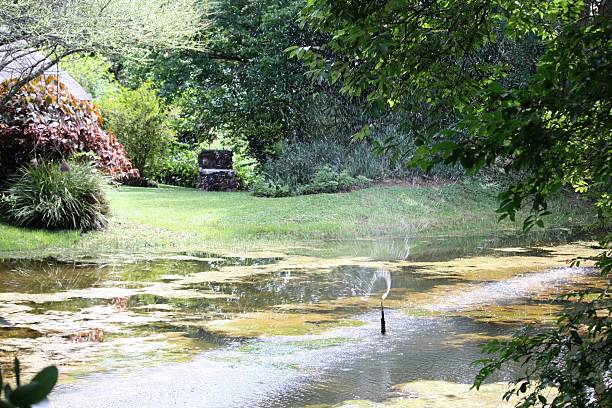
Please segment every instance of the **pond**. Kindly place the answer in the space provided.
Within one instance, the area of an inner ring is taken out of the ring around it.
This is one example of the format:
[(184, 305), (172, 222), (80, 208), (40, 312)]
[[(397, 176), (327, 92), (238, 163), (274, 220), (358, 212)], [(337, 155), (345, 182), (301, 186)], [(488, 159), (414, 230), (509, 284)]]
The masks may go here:
[[(432, 237), (309, 243), (262, 253), (225, 255), (202, 253), (167, 254), (154, 257), (110, 255), (93, 259), (65, 260), (49, 259), (30, 261), (7, 259), (0, 261), (0, 361), (6, 365), (18, 354), (28, 375), (46, 365), (55, 363), (61, 369), (61, 384), (52, 394), (53, 407), (132, 407), (165, 406), (189, 407), (376, 406), (499, 406), (504, 384), (493, 383), (481, 393), (467, 392), (477, 369), (469, 364), (480, 357), (480, 345), (488, 339), (508, 337), (514, 329), (527, 323), (550, 324), (564, 305), (555, 295), (579, 287), (598, 285), (597, 274), (588, 264), (572, 268), (567, 263), (575, 255), (591, 256), (597, 252), (589, 244), (557, 231), (551, 237)], [(380, 305), (384, 296), (387, 333), (381, 336)]]

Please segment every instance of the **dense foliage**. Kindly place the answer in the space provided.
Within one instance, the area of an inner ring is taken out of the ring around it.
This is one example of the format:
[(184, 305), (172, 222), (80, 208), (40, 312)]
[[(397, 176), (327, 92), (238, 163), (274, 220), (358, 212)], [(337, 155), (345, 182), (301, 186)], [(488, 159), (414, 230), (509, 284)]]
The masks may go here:
[[(144, 171), (147, 176), (164, 182), (194, 187), (197, 170), (195, 163), (188, 162), (199, 153), (202, 143), (215, 144), (221, 139), (229, 142), (242, 185), (247, 186), (254, 181), (254, 172), (260, 170), (267, 182), (288, 186), (295, 171), (287, 172), (287, 163), (297, 162), (297, 184), (306, 185), (319, 168), (328, 166), (339, 172), (346, 170), (353, 176), (361, 175), (373, 179), (416, 176), (418, 172), (402, 170), (393, 154), (384, 154), (377, 160), (370, 144), (351, 147), (349, 137), (370, 119), (379, 144), (390, 137), (400, 134), (404, 136), (404, 146), (414, 149), (412, 130), (401, 128), (397, 119), (384, 112), (376, 118), (364, 110), (364, 99), (340, 94), (338, 86), (322, 81), (311, 81), (306, 75), (308, 68), (298, 61), (289, 58), (282, 50), (295, 43), (305, 44), (327, 40), (329, 36), (297, 22), (303, 2), (293, 0), (253, 2), (241, 0), (226, 0), (208, 5), (206, 52), (185, 50), (157, 53), (155, 65), (135, 64), (129, 59), (113, 57), (109, 60), (89, 57), (70, 61), (63, 67), (102, 100), (103, 107), (114, 104), (117, 112), (126, 111), (117, 99), (125, 85), (136, 90), (143, 81), (155, 85), (168, 108), (173, 114), (169, 126), (176, 135), (178, 143), (172, 143), (153, 167)], [(126, 139), (118, 129), (110, 112), (108, 121), (126, 146), (132, 160), (136, 160)], [(444, 167), (450, 177), (458, 175), (455, 167)], [(134, 116), (134, 124), (148, 122)], [(348, 166), (338, 165), (338, 161), (353, 162)]]
[(129, 79), (151, 78), (160, 86), (162, 96), (170, 99), (181, 110), (177, 128), (179, 140), (194, 146), (201, 142), (212, 141), (221, 135), (246, 144), (250, 155), (262, 163), (277, 155), (279, 143), (292, 139), (327, 137), (351, 133), (358, 129), (359, 110), (350, 98), (343, 97), (330, 85), (312, 83), (305, 75), (307, 69), (297, 61), (288, 59), (283, 49), (295, 43), (305, 44), (317, 37), (312, 30), (300, 26), (297, 18), (304, 3), (293, 0), (265, 0), (256, 2), (244, 0), (223, 0), (209, 4), (209, 15), (206, 39), (207, 51), (200, 53), (184, 51), (160, 55), (154, 68), (125, 64)]
[(121, 87), (118, 91), (105, 96), (101, 102), (101, 109), (105, 119), (105, 124), (109, 131), (115, 133), (120, 141), (125, 147), (128, 157), (136, 168), (140, 170), (143, 176), (154, 176), (161, 164), (162, 158), (168, 154), (174, 135), (170, 127), (170, 116), (167, 109), (149, 83), (145, 83), (134, 89)]
[(172, 144), (167, 155), (163, 159), (157, 172), (156, 179), (161, 182), (167, 184), (192, 188), (196, 187), (198, 176), (198, 161), (199, 149), (195, 149), (185, 143), (176, 142)]
[[(612, 35), (609, 2), (570, 0), (522, 2), (441, 1), (342, 1), (310, 0), (303, 14), (303, 21), (332, 36), (329, 42), (306, 47), (297, 45), (288, 49), (291, 55), (304, 61), (316, 79), (342, 83), (342, 92), (367, 98), (372, 105), (405, 113), (408, 125), (419, 131), (414, 134), (419, 147), (413, 152), (405, 152), (394, 137), (378, 145), (379, 151), (395, 151), (397, 156), (409, 155), (413, 164), (428, 169), (438, 163), (459, 163), (473, 174), (485, 166), (502, 165), (506, 171), (517, 175), (516, 182), (500, 195), (499, 217), (514, 219), (519, 208), (527, 206), (533, 211), (524, 223), (525, 230), (544, 223), (548, 199), (565, 185), (590, 196), (598, 209), (603, 229), (601, 244), (604, 250), (597, 263), (604, 276), (610, 276), (609, 230), (612, 213), (612, 156), (610, 83), (612, 73), (609, 39)], [(590, 294), (574, 304), (574, 311), (563, 316), (555, 330), (532, 334), (522, 333), (510, 342), (490, 345), (487, 350), (498, 355), (487, 360), (474, 385), (478, 386), (492, 373), (509, 361), (523, 362), (526, 373), (517, 377), (515, 385), (507, 395), (522, 395), (520, 406), (604, 406), (610, 403), (610, 333), (612, 329), (611, 298), (604, 292)], [(552, 402), (547, 400), (543, 391), (548, 386), (559, 392)], [(366, 139), (372, 131), (366, 126), (356, 137)], [(532, 58), (514, 58), (523, 54)]]
[(391, 174), (388, 161), (384, 157), (376, 156), (370, 146), (361, 143), (351, 144), (338, 138), (329, 137), (312, 140), (295, 140), (281, 144), (279, 153), (277, 157), (269, 160), (262, 166), (262, 172), (266, 178), (280, 184), (290, 184), (289, 180), (300, 185), (304, 185), (310, 182), (318, 169), (324, 167), (329, 167), (337, 172), (344, 171), (355, 177), (361, 175), (377, 181)]
[[(345, 172), (354, 178), (364, 177), (373, 181), (381, 181), (385, 179), (410, 179), (421, 178), (442, 179), (448, 181), (459, 179), (463, 174), (459, 166), (445, 165), (438, 165), (427, 174), (417, 169), (407, 168), (387, 154), (377, 154), (369, 143), (361, 142), (351, 142), (348, 137), (323, 137), (303, 140), (297, 139), (279, 144), (279, 152), (276, 157), (268, 159), (261, 167), (261, 174), (268, 183), (286, 187), (287, 190), (298, 191), (311, 182), (317, 171), (322, 168), (330, 168), (337, 173)], [(392, 133), (388, 128), (385, 132)]]
[(99, 56), (93, 56), (75, 55), (62, 61), (61, 68), (71, 76), (75, 81), (89, 92), (95, 101), (99, 101), (109, 94), (120, 91), (121, 86), (113, 71), (113, 67), (106, 58)]
[[(507, 399), (514, 395), (524, 395), (518, 407), (528, 407), (538, 405), (556, 407), (603, 407), (612, 406), (611, 378), (612, 358), (612, 332), (610, 324), (610, 316), (612, 312), (612, 299), (609, 293), (597, 294), (595, 302), (587, 298), (594, 295), (584, 293), (565, 297), (575, 301), (573, 309), (560, 317), (557, 327), (553, 331), (541, 332), (526, 328), (515, 333), (511, 340), (506, 342), (492, 341), (484, 346), (484, 352), (495, 356), (478, 361), (482, 366), (474, 384), (479, 387), (493, 372), (511, 364), (521, 363), (523, 370), (515, 379), (515, 383), (503, 397)], [(557, 394), (549, 392), (551, 387), (558, 390)]]
[[(121, 64), (120, 74), (129, 84), (151, 79), (177, 115), (173, 122), (183, 152), (173, 160), (168, 160), (159, 178), (165, 180), (193, 179), (179, 174), (193, 174), (194, 168), (185, 167), (185, 146), (191, 146), (195, 151), (202, 142), (212, 143), (221, 137), (232, 141), (232, 150), (257, 160), (266, 182), (287, 187), (291, 184), (307, 184), (319, 168), (328, 166), (339, 172), (346, 170), (353, 176), (361, 175), (373, 179), (388, 177), (414, 177), (423, 173), (403, 170), (394, 154), (383, 154), (381, 159), (374, 158), (374, 146), (366, 143), (351, 148), (349, 137), (361, 129), (365, 123), (371, 123), (373, 136), (381, 144), (390, 137), (403, 138), (402, 147), (414, 150), (414, 131), (400, 123), (400, 115), (392, 115), (385, 109), (376, 113), (365, 111), (365, 98), (341, 94), (339, 85), (320, 80), (312, 81), (306, 75), (309, 69), (299, 61), (289, 58), (282, 50), (296, 43), (303, 45), (322, 42), (331, 38), (327, 33), (299, 24), (298, 17), (304, 3), (293, 0), (269, 0), (254, 2), (242, 0), (225, 0), (209, 4), (209, 27), (206, 39), (208, 50), (203, 52), (180, 51), (160, 54), (154, 67), (135, 65), (128, 62)], [(444, 176), (454, 177), (460, 174), (454, 166), (446, 166)], [(347, 166), (339, 165), (338, 161), (353, 163)], [(289, 171), (292, 166), (293, 162), (298, 169)], [(355, 171), (354, 166), (362, 166), (361, 170)]]
[(87, 231), (104, 228), (108, 222), (107, 217), (109, 209), (104, 190), (105, 181), (98, 171), (90, 165), (64, 162), (58, 163), (49, 161), (32, 166), (23, 167), (11, 184), (0, 197), (0, 207), (4, 218), (13, 225), (37, 228), (60, 229), (76, 229)]
[(14, 389), (9, 383), (4, 383), (1, 368), (0, 371), (0, 408), (29, 408), (33, 405), (40, 403), (46, 399), (56, 385), (58, 378), (58, 369), (54, 366), (50, 366), (43, 369), (33, 377), (32, 381), (28, 383), (22, 383), (21, 378), (21, 370), (19, 360), (15, 357), (13, 369), (16, 383)]
[[(86, 101), (80, 100), (71, 95), (63, 83), (53, 76), (38, 77), (22, 87), (0, 111), (0, 175), (12, 174), (20, 167), (37, 158), (61, 160), (77, 153), (89, 153), (95, 156), (96, 163), (100, 169), (110, 175), (120, 174), (131, 169), (132, 165), (126, 157), (124, 149), (112, 133), (104, 131), (101, 127), (102, 119), (96, 108)], [(6, 81), (0, 84), (0, 94), (4, 93), (13, 81)]]
[(305, 182), (298, 182), (297, 180), (288, 178), (279, 183), (269, 179), (262, 178), (255, 182), (252, 189), (254, 195), (264, 197), (284, 197), (307, 194), (329, 193), (346, 192), (358, 188), (368, 186), (372, 180), (360, 175), (356, 177), (352, 176), (345, 170), (339, 172), (329, 167), (325, 166), (317, 169), (314, 173), (312, 177)]
[[(363, 96), (373, 103), (417, 114), (427, 112), (440, 119), (426, 126), (415, 136), (420, 145), (414, 155), (412, 162), (427, 168), (438, 162), (459, 162), (472, 173), (501, 159), (508, 171), (537, 169), (531, 176), (508, 192), (501, 210), (512, 218), (516, 209), (528, 198), (532, 198), (532, 208), (539, 213), (545, 210), (545, 198), (567, 183), (579, 189), (610, 186), (610, 98), (610, 49), (607, 43), (611, 29), (609, 17), (598, 10), (597, 2), (586, 4), (581, 1), (536, 2), (532, 4), (470, 1), (418, 2), (389, 2), (380, 8), (376, 2), (328, 1), (312, 0), (304, 12), (305, 21), (333, 35), (333, 40), (319, 47), (291, 47), (291, 54), (306, 61), (313, 75), (333, 82), (341, 80), (343, 92)], [(520, 45), (533, 43), (534, 32), (544, 52), (532, 51), (532, 73), (520, 81), (516, 61), (509, 60)], [(396, 139), (383, 142), (385, 150), (401, 149)], [(606, 192), (600, 191), (599, 198), (605, 200)], [(368, 136), (367, 128), (359, 136)]]

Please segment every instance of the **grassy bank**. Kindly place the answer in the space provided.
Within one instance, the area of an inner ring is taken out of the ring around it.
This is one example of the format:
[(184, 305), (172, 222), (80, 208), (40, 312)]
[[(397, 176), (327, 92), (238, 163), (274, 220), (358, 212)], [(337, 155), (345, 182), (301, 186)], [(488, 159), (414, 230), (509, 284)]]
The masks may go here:
[[(245, 193), (206, 193), (191, 189), (164, 187), (157, 189), (128, 188), (124, 187), (111, 189), (109, 193), (113, 215), (110, 228), (105, 231), (83, 234), (77, 232), (32, 230), (15, 228), (0, 223), (0, 255), (24, 257), (53, 255), (72, 256), (113, 252), (127, 253), (138, 252), (199, 251), (262, 249), (308, 241), (365, 238), (384, 236), (404, 236), (412, 234), (453, 235), (518, 231), (521, 226), (507, 222), (497, 223), (495, 212), (497, 192), (495, 188), (476, 183), (440, 186), (379, 186), (344, 194), (327, 194), (282, 198), (258, 198)], [(569, 227), (586, 223), (594, 216), (577, 198), (565, 196), (554, 203), (553, 214), (548, 221), (547, 227)]]

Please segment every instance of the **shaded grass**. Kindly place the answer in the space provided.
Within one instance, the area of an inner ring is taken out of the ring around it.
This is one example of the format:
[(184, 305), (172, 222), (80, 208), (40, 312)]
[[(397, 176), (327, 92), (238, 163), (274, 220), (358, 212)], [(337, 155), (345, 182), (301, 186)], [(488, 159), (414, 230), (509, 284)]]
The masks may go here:
[[(47, 255), (68, 257), (113, 252), (131, 253), (138, 252), (210, 251), (268, 249), (290, 246), (313, 241), (371, 238), (416, 234), (444, 235), (479, 234), (518, 231), (521, 225), (508, 222), (498, 223), (495, 214), (497, 189), (476, 182), (442, 186), (390, 187), (377, 186), (344, 194), (325, 194), (280, 198), (259, 198), (246, 193), (215, 193), (172, 187), (153, 189), (123, 187), (112, 189), (108, 194), (113, 214), (111, 226), (105, 231), (82, 234), (75, 232), (22, 229), (0, 224), (0, 255), (9, 256), (38, 257)], [(553, 216), (549, 217), (547, 227), (567, 227), (583, 225), (593, 220), (594, 215), (583, 202), (568, 194), (553, 203)]]

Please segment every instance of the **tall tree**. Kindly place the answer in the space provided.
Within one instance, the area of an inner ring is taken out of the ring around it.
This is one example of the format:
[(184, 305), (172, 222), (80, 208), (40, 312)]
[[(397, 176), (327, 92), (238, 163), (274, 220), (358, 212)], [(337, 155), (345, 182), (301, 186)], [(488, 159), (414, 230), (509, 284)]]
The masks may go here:
[[(352, 106), (347, 97), (340, 97), (336, 89), (325, 84), (312, 83), (305, 75), (307, 69), (300, 63), (289, 58), (282, 50), (294, 44), (306, 45), (314, 41), (322, 41), (323, 37), (300, 25), (298, 18), (304, 3), (300, 0), (221, 0), (210, 5), (205, 52), (179, 51), (159, 56), (158, 65), (151, 70), (141, 70), (140, 78), (152, 75), (155, 82), (161, 84), (163, 94), (181, 106), (184, 119), (179, 133), (184, 142), (196, 143), (210, 139), (220, 132), (247, 143), (251, 153), (262, 162), (275, 152), (275, 145), (281, 140), (311, 136), (322, 128), (332, 133), (344, 125), (343, 121)], [(129, 66), (127, 71), (136, 72), (138, 67)]]

